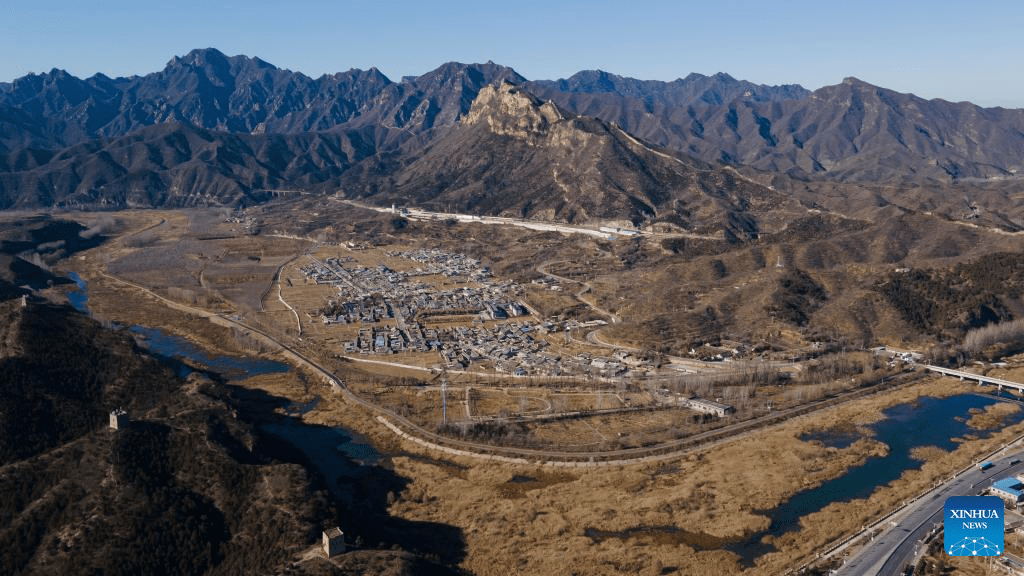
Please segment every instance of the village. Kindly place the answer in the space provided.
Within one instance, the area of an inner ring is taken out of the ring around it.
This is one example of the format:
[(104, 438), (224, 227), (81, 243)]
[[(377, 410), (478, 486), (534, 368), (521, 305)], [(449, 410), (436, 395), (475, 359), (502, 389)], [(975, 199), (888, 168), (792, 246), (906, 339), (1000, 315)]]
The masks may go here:
[[(487, 267), (465, 255), (434, 249), (418, 249), (406, 252), (386, 252), (387, 257), (404, 259), (415, 263), (411, 270), (396, 271), (381, 263), (374, 267), (361, 266), (352, 256), (319, 260), (309, 256), (310, 262), (299, 269), (309, 281), (337, 288), (337, 295), (315, 312), (324, 325), (358, 326), (352, 337), (342, 343), (345, 353), (386, 355), (407, 352), (437, 352), (439, 360), (437, 367), (452, 370), (473, 368), (518, 376), (552, 376), (626, 378), (644, 375), (652, 368), (651, 363), (618, 349), (606, 356), (587, 352), (564, 355), (552, 349), (552, 341), (568, 339), (571, 331), (592, 324), (569, 320), (540, 319), (522, 299), (523, 288), (512, 281), (495, 281)], [(444, 290), (425, 281), (429, 276), (450, 279), (456, 286)]]

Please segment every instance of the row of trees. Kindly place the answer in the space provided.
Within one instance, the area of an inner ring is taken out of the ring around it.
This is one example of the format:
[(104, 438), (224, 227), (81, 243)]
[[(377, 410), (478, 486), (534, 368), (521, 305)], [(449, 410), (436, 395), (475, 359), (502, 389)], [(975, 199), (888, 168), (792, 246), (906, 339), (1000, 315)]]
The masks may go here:
[(442, 424), (436, 429), (439, 434), (478, 441), (482, 441), (502, 445), (522, 446), (532, 444), (530, 431), (524, 423), (498, 422), (489, 421), (477, 422), (467, 422), (448, 424)]
[(965, 352), (972, 356), (985, 355), (991, 358), (1006, 354), (1015, 353), (1024, 349), (1024, 318), (1011, 321), (988, 325), (968, 332), (963, 340), (962, 347)]
[(220, 301), (215, 292), (209, 289), (204, 289), (196, 290), (174, 286), (167, 287), (167, 294), (170, 299), (187, 304), (207, 307), (216, 302)]

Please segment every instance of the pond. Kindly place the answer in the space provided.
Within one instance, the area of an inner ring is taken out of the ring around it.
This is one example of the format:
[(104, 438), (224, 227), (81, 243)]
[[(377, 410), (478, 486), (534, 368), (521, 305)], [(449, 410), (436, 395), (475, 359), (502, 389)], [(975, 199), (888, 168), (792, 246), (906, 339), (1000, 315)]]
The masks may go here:
[[(749, 566), (757, 556), (773, 551), (774, 547), (761, 541), (766, 535), (775, 537), (800, 528), (799, 521), (801, 517), (821, 510), (830, 504), (869, 497), (876, 489), (895, 480), (908, 470), (921, 467), (922, 462), (911, 457), (913, 450), (918, 447), (935, 446), (947, 451), (955, 450), (959, 444), (954, 440), (969, 435), (981, 438), (988, 437), (992, 431), (971, 429), (966, 423), (972, 409), (982, 409), (996, 403), (998, 399), (977, 394), (963, 394), (944, 398), (922, 397), (913, 402), (897, 405), (883, 411), (885, 418), (866, 427), (875, 439), (889, 446), (889, 452), (886, 456), (872, 457), (859, 466), (849, 469), (846, 473), (819, 486), (796, 494), (787, 501), (773, 509), (760, 511), (771, 518), (772, 523), (769, 529), (725, 547), (740, 555)], [(1024, 410), (1009, 416), (1004, 422), (1004, 426), (1019, 422), (1024, 418)], [(849, 436), (843, 436), (842, 442), (849, 440)]]
[(67, 297), (70, 305), (81, 312), (88, 314), (90, 313), (87, 306), (88, 295), (87, 288), (87, 282), (81, 278), (76, 272), (69, 272), (68, 277), (77, 285), (78, 289), (68, 293)]
[(185, 338), (165, 333), (158, 329), (134, 325), (129, 329), (149, 352), (162, 357), (182, 359), (201, 365), (229, 380), (241, 380), (252, 376), (288, 372), (292, 369), (289, 364), (277, 361), (243, 356), (220, 355), (211, 356)]
[(307, 425), (281, 424), (264, 424), (260, 428), (287, 441), (301, 450), (327, 478), (332, 478), (350, 473), (355, 465), (370, 465), (379, 463), (382, 457), (380, 453), (376, 451), (365, 437), (341, 428)]
[[(945, 398), (923, 397), (912, 402), (894, 406), (883, 411), (884, 418), (859, 430), (854, 426), (843, 425), (803, 435), (802, 440), (820, 442), (828, 446), (848, 447), (865, 433), (890, 447), (888, 455), (868, 458), (862, 465), (851, 468), (839, 477), (825, 482), (818, 487), (799, 492), (775, 508), (757, 511), (771, 519), (769, 529), (742, 537), (726, 539), (688, 531), (677, 526), (639, 526), (621, 531), (606, 531), (587, 527), (583, 534), (596, 542), (611, 538), (626, 539), (635, 538), (639, 541), (684, 544), (698, 550), (724, 549), (736, 553), (746, 567), (752, 566), (758, 557), (777, 550), (770, 542), (781, 535), (800, 529), (800, 518), (821, 510), (830, 504), (866, 498), (879, 488), (900, 477), (904, 472), (921, 466), (922, 462), (912, 457), (913, 449), (932, 445), (951, 452), (958, 447), (957, 439), (967, 436), (987, 437), (992, 431), (971, 429), (966, 423), (972, 409), (982, 409), (1001, 400), (991, 396), (978, 394), (964, 394)], [(1023, 410), (1006, 418), (1004, 425), (1020, 422), (1024, 417)]]
[(852, 426), (838, 426), (830, 428), (808, 432), (801, 435), (800, 440), (808, 442), (819, 442), (828, 447), (840, 449), (850, 448), (856, 441), (862, 437), (861, 432)]

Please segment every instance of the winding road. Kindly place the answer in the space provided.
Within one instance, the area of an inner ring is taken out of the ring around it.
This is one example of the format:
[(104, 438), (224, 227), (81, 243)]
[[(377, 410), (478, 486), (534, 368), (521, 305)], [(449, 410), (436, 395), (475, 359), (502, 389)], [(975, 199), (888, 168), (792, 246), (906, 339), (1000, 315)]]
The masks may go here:
[[(554, 231), (566, 234), (582, 234), (602, 238), (607, 238), (610, 232), (600, 231), (601, 224), (587, 226), (528, 219), (494, 216), (483, 216), (470, 214), (438, 212), (409, 208), (404, 216), (408, 218), (424, 220), (441, 219), (452, 219), (463, 222), (521, 227), (539, 231)], [(638, 230), (639, 235), (656, 238), (682, 238), (712, 240), (722, 240), (722, 235), (706, 235), (682, 232), (653, 232), (646, 230)], [(394, 213), (394, 209), (387, 207), (375, 206), (335, 196), (329, 196), (330, 200), (369, 210), (385, 213)]]
[(536, 266), (536, 271), (543, 275), (549, 276), (565, 283), (572, 283), (579, 284), (583, 287), (572, 295), (574, 298), (586, 305), (591, 309), (600, 314), (610, 319), (613, 324), (619, 323), (620, 319), (617, 315), (600, 307), (595, 303), (590, 302), (582, 297), (585, 293), (592, 291), (592, 287), (589, 283), (565, 277), (548, 271), (548, 267), (553, 264), (564, 262), (564, 260), (558, 260), (554, 261), (546, 261)]
[(142, 292), (173, 309), (207, 319), (219, 325), (240, 329), (278, 348), (287, 359), (319, 376), (347, 401), (364, 408), (378, 415), (377, 419), (393, 430), (400, 430), (402, 435), (430, 448), (486, 458), (500, 458), (551, 466), (581, 465), (588, 466), (623, 465), (672, 458), (734, 439), (741, 435), (782, 422), (791, 418), (876, 393), (890, 391), (893, 387), (890, 381), (884, 380), (872, 386), (808, 404), (774, 412), (765, 416), (728, 425), (702, 433), (652, 446), (588, 452), (537, 449), (490, 445), (451, 438), (434, 433), (383, 407), (363, 399), (348, 389), (343, 380), (309, 356), (262, 329), (248, 324), (239, 319), (176, 302), (166, 298), (139, 284), (118, 278), (105, 272), (99, 272), (102, 277)]

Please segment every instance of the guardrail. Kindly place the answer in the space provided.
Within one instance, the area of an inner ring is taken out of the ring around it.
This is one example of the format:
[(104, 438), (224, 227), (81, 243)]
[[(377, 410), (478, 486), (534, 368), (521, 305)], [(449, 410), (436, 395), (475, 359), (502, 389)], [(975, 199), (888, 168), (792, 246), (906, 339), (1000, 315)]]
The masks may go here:
[(904, 501), (900, 506), (890, 511), (861, 530), (830, 545), (825, 552), (820, 553), (813, 559), (792, 570), (786, 572), (788, 573), (795, 572), (799, 573), (816, 564), (829, 559), (834, 553), (858, 538), (871, 532), (898, 513), (921, 500), (933, 492), (941, 488), (961, 475), (975, 468), (978, 462), (992, 458), (1010, 446), (1024, 440), (1024, 432), (1015, 438), (989, 453), (976, 457), (976, 461), (954, 472), (952, 476), (943, 479), (940, 484), (931, 486), (921, 493), (909, 500)]
[(970, 372), (946, 368), (930, 365), (921, 365), (928, 370), (950, 376), (958, 377), (962, 380), (968, 379), (972, 380), (976, 380), (981, 384), (990, 384), (999, 387), (1007, 387), (1016, 389), (1020, 391), (1024, 391), (1024, 384), (1019, 383), (1003, 379), (991, 377)]

